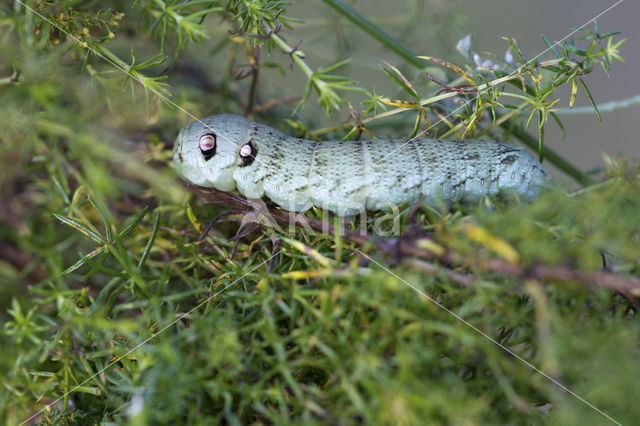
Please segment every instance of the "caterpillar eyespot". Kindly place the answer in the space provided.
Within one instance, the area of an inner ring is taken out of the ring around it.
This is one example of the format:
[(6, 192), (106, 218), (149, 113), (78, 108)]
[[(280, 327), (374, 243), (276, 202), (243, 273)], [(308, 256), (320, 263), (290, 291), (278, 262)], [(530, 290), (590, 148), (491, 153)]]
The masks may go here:
[(239, 151), (239, 154), (241, 161), (240, 167), (246, 167), (251, 165), (254, 161), (257, 155), (257, 151), (254, 147), (251, 141), (250, 141), (242, 146)]
[(201, 136), (199, 140), (199, 147), (201, 152), (206, 162), (215, 154), (216, 142), (216, 134), (206, 134)]
[(525, 148), (507, 143), (484, 140), (386, 139), (356, 141), (333, 141), (317, 142), (287, 136), (273, 129), (230, 114), (220, 114), (193, 122), (180, 131), (174, 149), (174, 166), (182, 178), (196, 185), (227, 191), (236, 190), (248, 198), (267, 198), (289, 211), (304, 211), (313, 206), (325, 208), (341, 216), (354, 215), (363, 210), (385, 210), (390, 206), (422, 199), (427, 203), (475, 202), (484, 196), (507, 199), (512, 193), (527, 201), (536, 198), (542, 189), (550, 185), (550, 174)]
[(247, 157), (251, 155), (252, 154), (252, 150), (250, 145), (248, 144), (244, 145), (243, 145), (240, 150), (240, 156), (243, 157)]

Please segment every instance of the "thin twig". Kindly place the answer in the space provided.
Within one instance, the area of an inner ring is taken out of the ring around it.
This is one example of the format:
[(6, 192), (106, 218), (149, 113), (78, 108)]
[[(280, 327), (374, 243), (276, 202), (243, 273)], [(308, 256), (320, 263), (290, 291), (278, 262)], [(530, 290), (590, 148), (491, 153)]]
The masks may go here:
[[(343, 240), (372, 248), (384, 255), (390, 255), (399, 259), (416, 258), (439, 262), (444, 265), (456, 267), (463, 266), (471, 266), (481, 271), (498, 273), (522, 279), (534, 279), (550, 281), (564, 281), (585, 284), (593, 284), (616, 291), (635, 303), (640, 302), (640, 277), (624, 276), (605, 271), (580, 271), (567, 266), (552, 266), (540, 264), (529, 267), (499, 259), (485, 259), (478, 257), (464, 256), (456, 252), (448, 251), (437, 253), (424, 248), (428, 242), (432, 246), (440, 245), (428, 235), (416, 233), (392, 238), (379, 238), (346, 228), (340, 231)], [(187, 187), (211, 202), (236, 209), (244, 209), (248, 212), (252, 212), (257, 208), (256, 216), (269, 219), (271, 226), (275, 223), (283, 225), (294, 224), (321, 233), (335, 234), (333, 228), (323, 226), (322, 222), (300, 214), (279, 209), (271, 209), (253, 200), (249, 200), (235, 194), (220, 191), (214, 188), (206, 188), (187, 183)], [(451, 275), (452, 280), (466, 285), (473, 280), (473, 276)], [(267, 226), (267, 222), (261, 220), (262, 225)]]

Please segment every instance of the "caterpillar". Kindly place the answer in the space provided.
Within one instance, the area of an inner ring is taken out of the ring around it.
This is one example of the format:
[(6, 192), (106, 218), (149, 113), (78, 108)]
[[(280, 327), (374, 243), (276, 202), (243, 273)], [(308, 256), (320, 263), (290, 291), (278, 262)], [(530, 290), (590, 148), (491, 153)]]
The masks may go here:
[(215, 188), (222, 191), (238, 191), (247, 198), (266, 197), (287, 211), (302, 212), (314, 206), (329, 210), (340, 216), (352, 216), (363, 210), (386, 210), (389, 206), (421, 200), (434, 205), (440, 200), (450, 204), (457, 202), (472, 203), (484, 196), (506, 199), (515, 194), (525, 201), (534, 200), (551, 181), (550, 173), (525, 148), (511, 144), (489, 140), (383, 139), (352, 141), (312, 141), (288, 136), (274, 129), (231, 114), (219, 114), (192, 122), (181, 130), (174, 145), (173, 164), (180, 177), (196, 185)]

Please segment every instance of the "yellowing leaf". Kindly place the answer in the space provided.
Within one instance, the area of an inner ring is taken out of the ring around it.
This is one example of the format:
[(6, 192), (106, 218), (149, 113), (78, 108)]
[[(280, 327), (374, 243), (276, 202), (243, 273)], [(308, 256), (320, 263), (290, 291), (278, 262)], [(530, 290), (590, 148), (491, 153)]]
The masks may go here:
[(327, 276), (333, 274), (333, 268), (321, 268), (323, 269), (306, 270), (302, 270), (292, 271), (282, 274), (281, 277), (287, 279), (301, 280), (306, 279), (312, 279)]
[(187, 203), (186, 206), (186, 212), (189, 220), (194, 227), (199, 233), (203, 233), (204, 232), (204, 228), (201, 223), (197, 218), (194, 213), (189, 203)]
[(445, 250), (442, 246), (429, 239), (424, 238), (416, 241), (417, 248), (418, 247), (422, 249), (427, 250), (437, 255), (441, 255), (444, 254)]
[(572, 80), (571, 93), (569, 105), (570, 108), (574, 108), (572, 107), (574, 106), (577, 93), (577, 88), (578, 88), (576, 80)]
[(393, 100), (384, 98), (379, 101), (386, 105), (397, 107), (406, 108), (420, 108), (421, 106), (419, 103), (415, 102), (399, 100)]
[(262, 278), (255, 287), (263, 293), (265, 293), (268, 289), (268, 281), (266, 278)]
[(512, 263), (520, 263), (519, 253), (506, 241), (489, 233), (486, 229), (473, 224), (465, 224), (463, 230), (470, 239), (490, 249), (504, 259)]
[(475, 82), (471, 76), (470, 76), (464, 71), (459, 67), (448, 62), (440, 59), (428, 56), (418, 56), (418, 58), (424, 59), (448, 68), (452, 70), (464, 78), (472, 84), (475, 85)]
[(331, 265), (331, 260), (321, 254), (316, 250), (296, 240), (291, 239), (287, 238), (283, 238), (283, 242), (284, 241), (291, 246), (302, 253), (307, 255), (319, 263), (323, 266), (327, 267)]

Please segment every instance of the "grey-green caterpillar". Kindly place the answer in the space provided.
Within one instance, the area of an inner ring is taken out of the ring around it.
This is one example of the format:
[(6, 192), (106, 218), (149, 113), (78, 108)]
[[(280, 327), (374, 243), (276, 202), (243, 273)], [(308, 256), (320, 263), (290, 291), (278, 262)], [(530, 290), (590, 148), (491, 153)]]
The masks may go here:
[(449, 202), (475, 202), (483, 196), (503, 198), (515, 193), (526, 202), (537, 197), (541, 189), (549, 185), (551, 176), (540, 163), (522, 147), (506, 143), (484, 140), (390, 139), (316, 142), (287, 136), (267, 126), (251, 122), (240, 116), (222, 113), (193, 122), (180, 131), (173, 150), (174, 167), (182, 178), (196, 185), (227, 191), (237, 190), (247, 198), (261, 198), (265, 196), (286, 210), (301, 212), (313, 206), (327, 209), (341, 216), (355, 215), (364, 209), (379, 210), (420, 199), (433, 204), (439, 199)]

